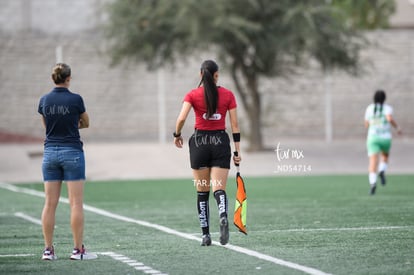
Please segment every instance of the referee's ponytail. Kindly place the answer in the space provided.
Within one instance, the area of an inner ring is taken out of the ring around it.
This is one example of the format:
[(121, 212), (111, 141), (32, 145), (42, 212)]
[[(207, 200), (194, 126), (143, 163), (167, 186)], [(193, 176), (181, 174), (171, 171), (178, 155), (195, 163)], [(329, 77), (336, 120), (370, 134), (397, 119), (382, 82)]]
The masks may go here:
[(199, 86), (203, 83), (204, 90), (204, 94), (205, 102), (207, 110), (207, 119), (213, 116), (216, 111), (217, 107), (218, 97), (218, 90), (214, 79), (214, 75), (218, 70), (218, 66), (213, 60), (207, 60), (202, 63), (201, 68), (201, 80)]
[(386, 95), (384, 91), (382, 90), (377, 90), (374, 95), (374, 105), (375, 103), (374, 110), (374, 117), (377, 111), (377, 105), (379, 105), (379, 115), (381, 115), (382, 114), (383, 104), (386, 98)]

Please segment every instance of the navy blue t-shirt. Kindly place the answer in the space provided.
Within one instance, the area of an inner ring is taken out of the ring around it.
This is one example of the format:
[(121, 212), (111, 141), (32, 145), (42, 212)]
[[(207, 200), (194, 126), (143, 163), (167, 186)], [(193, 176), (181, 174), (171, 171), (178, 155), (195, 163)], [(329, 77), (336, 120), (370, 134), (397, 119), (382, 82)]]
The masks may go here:
[(38, 112), (45, 118), (46, 126), (46, 132), (45, 147), (58, 145), (61, 146), (68, 146), (77, 148), (82, 150), (83, 144), (80, 139), (79, 126), (80, 115), (86, 111), (82, 97), (80, 95), (70, 92), (67, 88), (61, 87), (55, 87), (51, 92), (41, 97), (38, 108)]

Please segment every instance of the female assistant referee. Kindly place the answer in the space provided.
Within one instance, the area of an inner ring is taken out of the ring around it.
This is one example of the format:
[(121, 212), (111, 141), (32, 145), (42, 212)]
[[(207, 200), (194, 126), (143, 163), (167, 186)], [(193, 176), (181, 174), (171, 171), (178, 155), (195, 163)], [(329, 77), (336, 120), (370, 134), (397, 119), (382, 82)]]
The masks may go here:
[(218, 80), (218, 66), (213, 60), (207, 60), (202, 63), (200, 72), (201, 80), (198, 88), (192, 90), (185, 95), (181, 111), (177, 119), (175, 132), (173, 133), (175, 145), (179, 148), (183, 148), (183, 140), (181, 132), (191, 108), (194, 108), (195, 118), (195, 131), (189, 140), (190, 160), (194, 178), (194, 182), (197, 192), (197, 203), (198, 215), (203, 235), (201, 245), (206, 246), (211, 245), (211, 239), (209, 229), (209, 201), (210, 189), (212, 189), (217, 203), (220, 221), (220, 242), (223, 246), (228, 243), (229, 237), (228, 212), (228, 202), (225, 190), (230, 167), (231, 153), (230, 140), (228, 135), (225, 131), (226, 127), (225, 123), (227, 111), (229, 114), (235, 150), (239, 154), (233, 157), (234, 164), (239, 164), (241, 160), (240, 147), (240, 131), (238, 126), (237, 111), (237, 106), (235, 98), (231, 91), (222, 87), (216, 85)]

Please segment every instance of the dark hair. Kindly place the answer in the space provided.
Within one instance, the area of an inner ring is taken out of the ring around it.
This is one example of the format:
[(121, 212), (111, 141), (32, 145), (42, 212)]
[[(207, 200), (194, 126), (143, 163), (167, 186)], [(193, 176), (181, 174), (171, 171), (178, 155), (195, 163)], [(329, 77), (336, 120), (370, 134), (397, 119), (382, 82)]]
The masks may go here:
[(384, 91), (382, 90), (377, 90), (374, 95), (374, 105), (375, 103), (374, 110), (374, 117), (377, 111), (377, 105), (379, 105), (379, 115), (381, 115), (383, 107), (383, 104), (386, 98), (386, 95)]
[(210, 118), (216, 112), (218, 99), (218, 90), (216, 84), (214, 80), (214, 75), (218, 70), (218, 66), (213, 60), (207, 60), (202, 63), (201, 68), (201, 80), (199, 86), (203, 83), (204, 89), (204, 94), (205, 102), (207, 110), (207, 118)]
[(71, 70), (70, 66), (64, 63), (57, 63), (53, 68), (52, 75), (51, 75), (53, 80), (55, 84), (61, 84), (65, 82), (67, 78), (71, 76)]

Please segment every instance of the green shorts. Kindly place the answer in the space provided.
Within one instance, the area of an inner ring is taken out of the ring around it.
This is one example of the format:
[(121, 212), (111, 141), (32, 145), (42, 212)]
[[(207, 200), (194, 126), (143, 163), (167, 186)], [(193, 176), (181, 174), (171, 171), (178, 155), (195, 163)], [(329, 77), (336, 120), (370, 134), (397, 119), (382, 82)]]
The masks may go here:
[(391, 139), (373, 138), (371, 138), (367, 140), (367, 146), (368, 156), (371, 156), (380, 153), (380, 152), (388, 154), (390, 150), (391, 146)]

